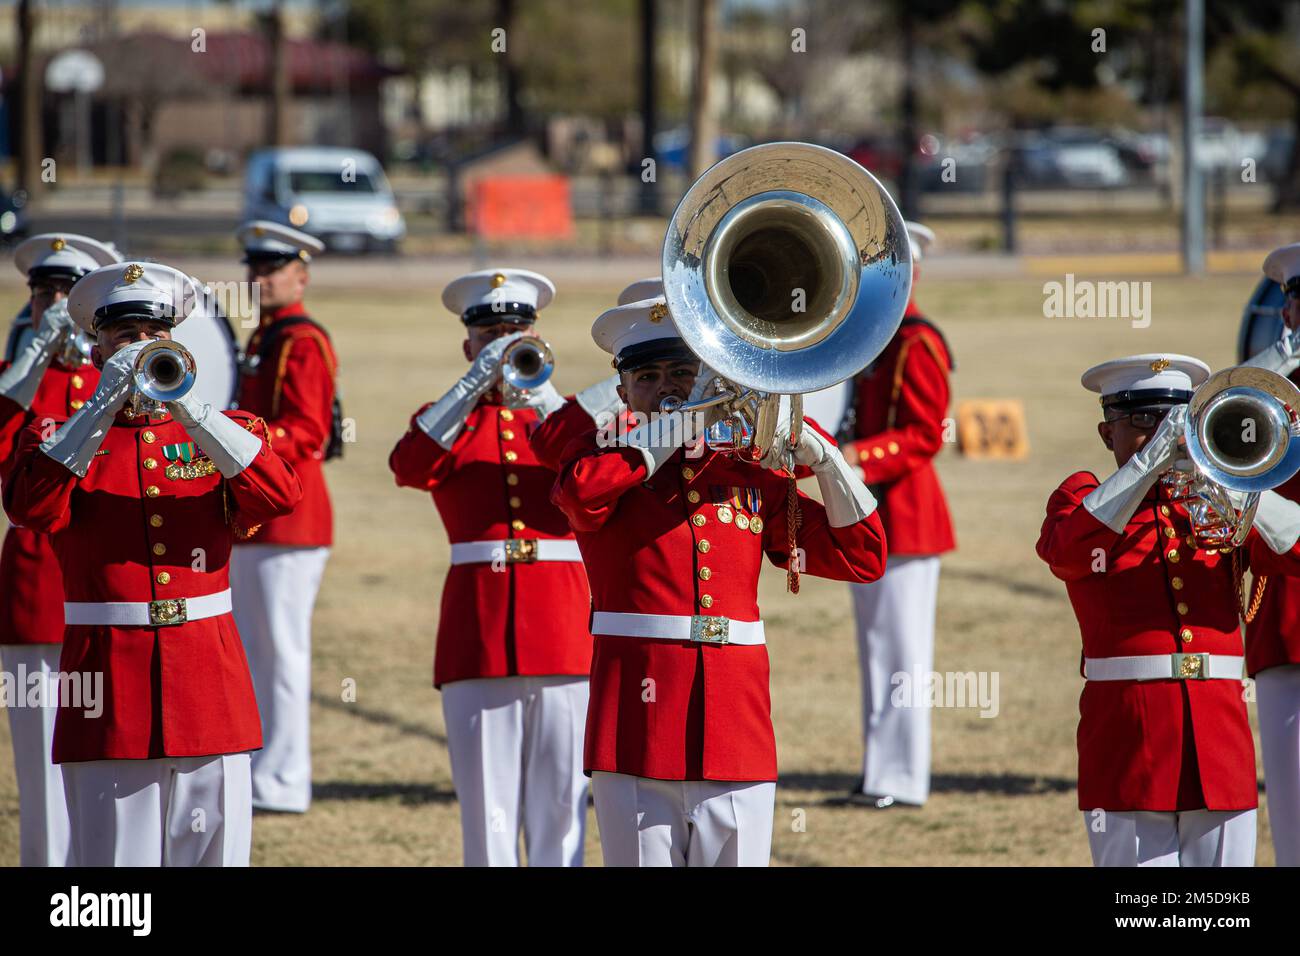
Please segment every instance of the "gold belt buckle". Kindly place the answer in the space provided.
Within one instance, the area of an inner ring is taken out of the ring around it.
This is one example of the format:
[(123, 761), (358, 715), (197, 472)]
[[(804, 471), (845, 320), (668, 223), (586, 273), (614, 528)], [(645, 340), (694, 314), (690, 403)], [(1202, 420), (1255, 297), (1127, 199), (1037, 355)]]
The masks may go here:
[(691, 623), (691, 640), (704, 643), (716, 644), (720, 645), (729, 643), (729, 618), (720, 616), (698, 616), (692, 616)]
[(534, 563), (537, 559), (538, 544), (536, 539), (508, 539), (505, 543), (505, 550), (507, 563)]
[(1174, 653), (1173, 657), (1174, 673), (1175, 678), (1186, 680), (1203, 680), (1208, 679), (1209, 662), (1207, 653)]
[(154, 626), (167, 626), (185, 623), (188, 619), (187, 598), (178, 598), (176, 599), (164, 599), (150, 601), (149, 606), (150, 623)]

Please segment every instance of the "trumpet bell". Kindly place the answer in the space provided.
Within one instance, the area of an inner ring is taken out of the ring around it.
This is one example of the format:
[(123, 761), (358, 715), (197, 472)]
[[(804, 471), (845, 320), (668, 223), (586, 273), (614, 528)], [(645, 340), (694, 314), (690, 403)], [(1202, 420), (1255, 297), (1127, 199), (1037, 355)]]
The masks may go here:
[(168, 340), (160, 340), (147, 344), (137, 356), (134, 371), (134, 384), (139, 394), (158, 404), (175, 401), (185, 396), (193, 386), (197, 375), (196, 364), (191, 353), (180, 343)]
[(554, 357), (549, 345), (542, 339), (532, 336), (526, 336), (515, 341), (503, 352), (501, 360), (503, 382), (511, 388), (521, 391), (539, 388), (549, 380), (554, 370)]
[(1276, 487), (1300, 471), (1300, 412), (1300, 389), (1282, 376), (1261, 368), (1235, 367), (1219, 371), (1199, 387), (1189, 403), (1186, 436), (1187, 452), (1199, 471), (1212, 483), (1235, 492), (1258, 492)]
[(717, 374), (743, 387), (769, 393), (796, 394), (828, 387), (855, 375), (881, 353), (900, 325), (910, 292), (912, 274), (910, 250), (902, 217), (885, 189), (870, 173), (841, 153), (804, 143), (771, 143), (741, 151), (711, 167), (688, 191), (673, 214), (663, 246), (662, 269), (666, 300), (683, 339)]

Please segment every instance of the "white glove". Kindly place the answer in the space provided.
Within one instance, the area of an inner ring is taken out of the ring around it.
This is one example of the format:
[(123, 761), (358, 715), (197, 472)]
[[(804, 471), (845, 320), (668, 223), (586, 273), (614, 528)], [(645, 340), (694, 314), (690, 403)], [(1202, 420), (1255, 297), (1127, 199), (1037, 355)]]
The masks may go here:
[(617, 393), (617, 388), (620, 383), (620, 376), (616, 374), (577, 393), (574, 400), (592, 417), (593, 421), (598, 421), (602, 413), (619, 411), (623, 404)]
[(16, 356), (10, 368), (0, 375), (0, 394), (26, 409), (30, 408), (43, 376), (54, 356), (69, 336), (77, 334), (78, 328), (69, 315), (66, 300), (60, 300), (45, 310), (33, 336), (21, 353)]
[(1300, 505), (1272, 491), (1267, 490), (1261, 493), (1253, 525), (1270, 549), (1276, 553), (1283, 554), (1291, 550), (1300, 538)]
[(180, 422), (197, 445), (213, 462), (224, 477), (230, 479), (242, 472), (257, 456), (262, 446), (261, 440), (241, 425), (207, 403), (202, 402), (190, 393), (177, 400), (165, 404), (175, 419)]
[(450, 450), (470, 413), (482, 395), (489, 390), (499, 377), (501, 357), (507, 346), (522, 337), (525, 333), (514, 333), (494, 340), (482, 349), (464, 376), (453, 385), (451, 389), (417, 417), (416, 423), (424, 433), (445, 449)]
[(1300, 367), (1300, 332), (1287, 329), (1279, 340), (1242, 363), (1244, 367), (1262, 368), (1287, 377)]
[(149, 342), (133, 342), (116, 353), (105, 363), (97, 389), (90, 399), (48, 440), (40, 446), (42, 452), (62, 464), (79, 477), (85, 477), (90, 463), (105, 438), (114, 418), (124, 405), (133, 388), (133, 376), (136, 356)]
[[(713, 423), (725, 416), (719, 404), (706, 409), (684, 413), (656, 414), (647, 422), (619, 436), (618, 444), (627, 447), (634, 447), (641, 451), (647, 466), (647, 478), (652, 475), (683, 445), (696, 441)], [(703, 363), (687, 402), (694, 402), (704, 399), (709, 383), (717, 374)]]
[(1180, 458), (1179, 440), (1183, 434), (1187, 411), (1187, 405), (1179, 405), (1169, 411), (1154, 434), (1129, 461), (1084, 498), (1083, 505), (1092, 515), (1117, 534), (1121, 534), (1140, 503), (1162, 473), (1169, 469)]
[(796, 463), (811, 466), (818, 483), (830, 527), (847, 527), (862, 521), (876, 510), (877, 502), (856, 471), (844, 458), (838, 447), (815, 430), (805, 425), (795, 452)]
[(523, 394), (521, 408), (532, 408), (537, 414), (539, 422), (544, 420), (548, 415), (557, 410), (565, 404), (564, 398), (560, 395), (551, 382), (547, 381), (537, 388), (527, 390)]

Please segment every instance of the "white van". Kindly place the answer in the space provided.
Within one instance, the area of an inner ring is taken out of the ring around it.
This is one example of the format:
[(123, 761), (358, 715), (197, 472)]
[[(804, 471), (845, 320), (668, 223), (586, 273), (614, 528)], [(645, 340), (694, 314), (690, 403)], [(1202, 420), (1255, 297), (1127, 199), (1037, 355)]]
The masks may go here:
[(318, 237), (332, 250), (349, 252), (372, 251), (396, 251), (406, 226), (379, 161), (364, 150), (336, 147), (300, 147), (259, 150), (250, 157), (245, 174), (244, 219), (264, 219), (287, 224)]

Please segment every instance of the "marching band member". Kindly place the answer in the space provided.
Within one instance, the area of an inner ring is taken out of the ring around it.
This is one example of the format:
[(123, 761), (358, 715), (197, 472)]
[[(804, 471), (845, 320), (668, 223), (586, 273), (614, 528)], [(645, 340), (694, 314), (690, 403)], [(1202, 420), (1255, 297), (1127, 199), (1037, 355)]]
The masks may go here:
[(317, 238), (276, 223), (253, 220), (237, 231), (251, 283), (259, 289), (260, 320), (248, 343), (238, 391), (237, 407), (265, 419), (276, 452), (293, 466), (303, 485), (303, 502), (291, 513), (266, 523), (255, 539), (237, 546), (230, 568), (236, 619), (245, 644), (261, 714), (265, 746), (252, 760), (254, 807), (283, 812), (306, 812), (311, 800), (310, 705), (312, 612), (333, 541), (332, 508), (322, 466), (329, 456), (334, 433), (337, 359), (327, 332), (306, 314), (303, 303), (311, 257), (325, 248)]
[[(1300, 581), (1285, 576), (1267, 580), (1256, 616), (1247, 624), (1246, 641), (1247, 672), (1255, 681), (1261, 747), (1270, 826), (1278, 866), (1300, 866)], [(1244, 364), (1266, 367), (1297, 382), (1300, 357), (1296, 352), (1296, 330), (1300, 328), (1300, 243), (1276, 249), (1264, 261), (1263, 272), (1281, 286), (1286, 296), (1282, 312), (1286, 333), (1278, 343)], [(1276, 492), (1293, 501), (1300, 500), (1300, 475), (1277, 487)]]
[[(681, 446), (697, 439), (711, 416), (658, 416), (664, 397), (692, 398), (701, 364), (681, 339), (662, 297), (613, 308), (596, 320), (592, 338), (616, 359), (622, 400), (643, 422), (616, 437), (594, 431), (570, 443), (552, 497), (577, 533), (592, 587), (595, 642), (584, 763), (590, 773), (606, 865), (767, 865), (770, 850), (777, 767), (768, 688), (768, 661), (755, 593), (763, 556), (782, 568), (788, 564), (787, 479), (776, 472), (697, 446), (688, 451)], [(804, 571), (844, 581), (878, 578), (885, 564), (885, 542), (874, 500), (828, 438), (805, 426), (794, 458), (816, 474), (826, 505), (801, 496), (802, 521), (797, 533)]]
[[(10, 465), (21, 431), (33, 420), (64, 419), (77, 411), (93, 393), (100, 373), (78, 349), (68, 347), (81, 332), (67, 313), (66, 298), (77, 279), (101, 266), (121, 261), (121, 257), (110, 247), (91, 238), (73, 234), (40, 234), (23, 241), (14, 251), (15, 266), (27, 277), (33, 335), (0, 371), (0, 481)], [(63, 634), (63, 584), (57, 561), (46, 536), (27, 528), (10, 526), (0, 556), (0, 660), (11, 673), (41, 674), (46, 682), (57, 672)], [(50, 759), (56, 708), (48, 699), (38, 705), (8, 708), (19, 797), (20, 863), (25, 866), (63, 866), (68, 862), (69, 832), (61, 771)]]
[(80, 685), (103, 684), (95, 707), (86, 689), (79, 700), (60, 699), (53, 745), (54, 762), (62, 764), (74, 862), (84, 866), (248, 865), (251, 829), (249, 752), (262, 745), (256, 701), (231, 609), (227, 567), (233, 540), (292, 508), (302, 495), (295, 473), (271, 450), (264, 422), (245, 412), (223, 413), (187, 395), (157, 410), (128, 406), (137, 356), (154, 340), (166, 340), (198, 301), (192, 279), (166, 265), (133, 263), (101, 267), (78, 281), (68, 298), (71, 318), (97, 341), (91, 355), (102, 376), (94, 393), (75, 414), (52, 433), (37, 420), (25, 430), (4, 489), (5, 507), (14, 522), (49, 536), (63, 575), (65, 631), (60, 670)]
[(442, 398), (421, 408), (389, 458), (398, 485), (429, 492), (451, 539), (451, 566), (443, 588), (432, 683), (441, 690), (454, 785), (460, 806), (464, 862), (466, 866), (517, 865), (521, 825), (529, 865), (577, 866), (582, 864), (588, 787), (580, 761), (591, 651), (588, 585), (576, 544), (563, 516), (548, 501), (556, 473), (538, 462), (529, 447), (528, 436), (563, 401), (549, 382), (527, 392), (523, 407), (506, 407), (502, 393), (501, 360), (506, 346), (532, 331), (538, 312), (552, 300), (555, 288), (545, 276), (519, 269), (491, 269), (462, 276), (445, 289), (442, 302), (465, 324), (464, 354), (471, 368)]
[[(905, 672), (918, 681), (932, 670), (936, 603), (941, 554), (956, 547), (945, 496), (932, 461), (941, 449), (950, 394), (949, 375), (955, 366), (943, 333), (917, 309), (914, 298), (909, 300), (900, 328), (880, 356), (855, 381), (852, 440), (844, 451), (880, 500), (880, 517), (890, 548), (890, 566), (880, 580), (852, 585), (861, 678), (864, 752), (861, 781), (847, 800), (879, 810), (898, 805), (920, 806), (927, 800), (930, 788), (931, 712), (924, 706), (898, 707), (891, 703), (894, 675)], [(913, 291), (923, 255), (934, 239), (934, 232), (919, 223), (906, 223), (913, 261)]]
[[(608, 425), (627, 410), (618, 395), (619, 377), (617, 373), (590, 386), (564, 402), (563, 406), (546, 417), (530, 439), (530, 444), (539, 461), (553, 470), (557, 470), (561, 456), (570, 441), (594, 429)], [(618, 296), (617, 305), (622, 305), (663, 294), (662, 278), (656, 276), (631, 282)]]
[(1100, 394), (1104, 418), (1097, 430), (1120, 467), (1103, 482), (1085, 470), (1069, 476), (1051, 496), (1036, 551), (1065, 584), (1082, 632), (1084, 688), (1080, 699), (1078, 797), (1096, 866), (1250, 866), (1254, 862), (1257, 795), (1253, 744), (1243, 697), (1238, 561), (1245, 559), (1255, 574), (1300, 573), (1295, 544), (1300, 531), (1300, 507), (1271, 492), (1263, 492), (1253, 530), (1237, 555), (1198, 547), (1185, 508), (1159, 479), (1178, 459), (1189, 398), (1210, 372), (1203, 362), (1181, 355), (1138, 355), (1103, 363), (1083, 373), (1083, 386)]

